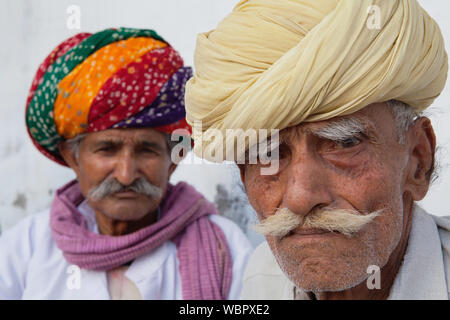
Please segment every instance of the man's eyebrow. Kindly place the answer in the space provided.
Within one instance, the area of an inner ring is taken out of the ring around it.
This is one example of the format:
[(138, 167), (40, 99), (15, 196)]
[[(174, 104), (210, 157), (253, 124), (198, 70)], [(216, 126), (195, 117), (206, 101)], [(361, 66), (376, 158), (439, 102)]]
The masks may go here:
[(98, 146), (103, 146), (107, 145), (111, 146), (112, 145), (116, 146), (120, 146), (123, 142), (119, 140), (116, 140), (109, 138), (105, 139), (99, 140), (93, 143), (95, 144), (93, 145)]
[(164, 146), (158, 143), (153, 141), (144, 140), (137, 142), (137, 146), (142, 147), (150, 148), (162, 151), (164, 150)]
[[(122, 146), (124, 142), (123, 141), (119, 139), (115, 139), (107, 138), (108, 139), (103, 139), (95, 142), (94, 145), (95, 147), (112, 146), (116, 147), (120, 147)], [(139, 141), (134, 145), (140, 148), (151, 148), (157, 150), (164, 150), (164, 147), (154, 141), (142, 140), (143, 141)]]
[(325, 126), (317, 129), (308, 129), (308, 132), (320, 138), (326, 139), (334, 141), (341, 141), (358, 136), (369, 136), (369, 134), (372, 130), (370, 129), (370, 125), (366, 122), (356, 118), (341, 118), (343, 119), (336, 120), (326, 124)]

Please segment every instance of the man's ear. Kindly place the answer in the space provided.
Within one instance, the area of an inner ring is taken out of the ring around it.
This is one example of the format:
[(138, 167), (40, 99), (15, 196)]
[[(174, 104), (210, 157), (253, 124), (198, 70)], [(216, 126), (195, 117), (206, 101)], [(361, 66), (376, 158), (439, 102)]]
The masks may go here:
[(77, 178), (79, 175), (79, 165), (75, 155), (69, 147), (65, 141), (63, 141), (59, 143), (58, 148), (60, 153), (62, 157), (69, 166), (70, 167), (75, 171)]
[(409, 155), (409, 159), (407, 167), (407, 173), (405, 189), (410, 192), (414, 200), (418, 201), (423, 199), (428, 191), (434, 166), (436, 145), (436, 137), (430, 120), (425, 117), (419, 117), (412, 125), (408, 131), (406, 143), (408, 148)]
[(169, 180), (171, 176), (177, 167), (177, 164), (176, 164), (172, 162), (169, 167), (168, 175), (169, 174), (168, 176)]

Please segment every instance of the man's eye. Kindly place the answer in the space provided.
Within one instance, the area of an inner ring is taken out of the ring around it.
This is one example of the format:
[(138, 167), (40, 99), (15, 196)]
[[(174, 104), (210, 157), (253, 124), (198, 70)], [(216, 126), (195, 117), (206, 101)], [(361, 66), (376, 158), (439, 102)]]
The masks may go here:
[[(290, 155), (289, 150), (287, 146), (283, 145), (279, 145), (278, 147), (273, 149), (269, 149), (264, 155), (265, 158), (273, 160), (279, 160), (284, 159)], [(259, 162), (260, 160), (260, 154), (258, 152), (257, 156)]]
[(100, 148), (96, 151), (101, 152), (110, 152), (114, 151), (114, 148), (112, 147), (104, 147)]
[(340, 141), (336, 142), (339, 147), (343, 149), (349, 148), (353, 147), (357, 145), (361, 142), (358, 138), (354, 137), (353, 137)]
[(138, 151), (144, 154), (155, 154), (158, 153), (154, 150), (156, 149), (151, 148), (142, 148)]

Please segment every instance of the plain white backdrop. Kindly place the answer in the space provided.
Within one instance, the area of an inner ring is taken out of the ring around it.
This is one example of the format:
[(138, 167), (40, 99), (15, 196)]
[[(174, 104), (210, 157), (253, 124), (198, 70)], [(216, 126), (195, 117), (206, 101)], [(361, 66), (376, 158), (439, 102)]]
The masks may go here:
[[(154, 29), (181, 53), (186, 65), (193, 65), (193, 56), (197, 34), (213, 29), (232, 9), (239, 0), (38, 0), (0, 0), (0, 203), (0, 226), (4, 230), (13, 225), (23, 217), (49, 207), (51, 203), (53, 191), (75, 177), (72, 171), (53, 163), (38, 152), (28, 138), (25, 127), (24, 114), (26, 97), (37, 67), (56, 45), (65, 39), (79, 32), (95, 32), (111, 27), (129, 27)], [(450, 215), (446, 201), (450, 194), (450, 164), (449, 160), (450, 134), (450, 87), (447, 83), (446, 89), (429, 110), (440, 148), (439, 155), (440, 168), (439, 179), (435, 182), (421, 205), (431, 213), (438, 215)], [(172, 182), (185, 180), (195, 185), (208, 199), (213, 200), (216, 192), (215, 186), (220, 182), (228, 188), (235, 186), (236, 174), (230, 165), (180, 165), (172, 178)], [(443, 32), (448, 49), (450, 42), (450, 2), (446, 0), (418, 0), (422, 5), (437, 21)], [(70, 15), (67, 10), (72, 4), (80, 8), (81, 29), (71, 30), (66, 26)]]

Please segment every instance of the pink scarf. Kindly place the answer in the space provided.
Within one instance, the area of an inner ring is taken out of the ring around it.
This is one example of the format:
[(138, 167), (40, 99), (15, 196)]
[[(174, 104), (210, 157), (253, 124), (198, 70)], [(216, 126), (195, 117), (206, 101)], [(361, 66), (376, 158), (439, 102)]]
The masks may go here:
[(61, 188), (57, 192), (51, 208), (50, 224), (54, 240), (68, 262), (75, 264), (82, 268), (96, 270), (109, 270), (122, 265), (157, 248), (165, 242), (171, 240), (176, 244), (182, 285), (182, 294), (184, 299), (206, 299), (210, 300), (227, 299), (232, 277), (232, 259), (223, 231), (207, 217), (211, 214), (217, 214), (216, 208), (191, 186), (186, 183), (181, 182), (174, 186), (169, 185), (165, 196), (160, 205), (161, 213), (160, 219), (155, 223), (130, 234), (122, 236), (109, 236), (97, 234), (88, 230), (86, 221), (82, 214), (78, 211), (77, 207), (84, 199), (79, 189), (78, 182), (74, 180)]

